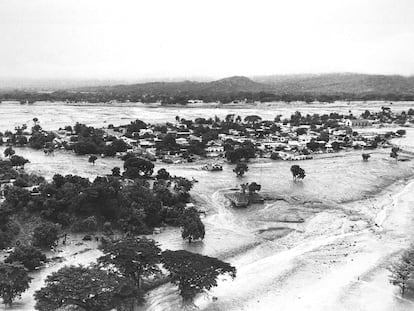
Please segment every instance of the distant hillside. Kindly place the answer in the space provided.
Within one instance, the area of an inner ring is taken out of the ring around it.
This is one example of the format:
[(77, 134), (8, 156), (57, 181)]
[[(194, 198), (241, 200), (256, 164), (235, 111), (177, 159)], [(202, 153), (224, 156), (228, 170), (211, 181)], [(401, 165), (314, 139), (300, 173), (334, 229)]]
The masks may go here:
[(196, 97), (207, 94), (225, 94), (245, 92), (254, 93), (265, 91), (271, 91), (271, 87), (265, 84), (256, 82), (246, 77), (235, 76), (219, 80), (208, 82), (195, 82), (191, 81), (175, 82), (155, 82), (136, 84), (127, 84), (111, 86), (87, 88), (82, 88), (82, 91), (93, 91), (97, 92), (101, 91), (119, 93), (147, 94), (152, 95), (167, 95), (171, 96), (184, 95), (184, 94)]
[(176, 96), (183, 95), (192, 97), (205, 96), (209, 94), (217, 95), (221, 94), (252, 93), (256, 93), (263, 92), (273, 94), (321, 94), (325, 95), (348, 94), (356, 95), (371, 94), (407, 94), (414, 95), (414, 77), (358, 74), (345, 74), (297, 75), (275, 76), (268, 76), (248, 78), (241, 76), (236, 76), (209, 82), (195, 82), (191, 81), (175, 82), (156, 82), (136, 84), (127, 84), (101, 87), (83, 88), (82, 91), (93, 91), (97, 92), (102, 91), (120, 94), (130, 93), (135, 95), (140, 94)]
[(373, 75), (361, 74), (343, 73), (341, 74), (302, 75), (273, 76), (255, 77), (255, 81), (271, 85), (273, 92), (278, 93), (287, 93), (291, 94), (300, 93), (324, 94), (328, 95), (344, 93), (357, 95), (370, 93), (381, 94), (414, 94), (414, 77), (410, 77), (382, 75)]
[(326, 102), (332, 102), (336, 100), (414, 100), (414, 77), (356, 74), (338, 74), (270, 76), (248, 78), (241, 76), (236, 76), (209, 82), (184, 81), (180, 82), (155, 82), (132, 84), (107, 85), (103, 86), (75, 87), (51, 92), (47, 94), (33, 90), (0, 91), (0, 100), (16, 100), (32, 102), (42, 100), (54, 101), (89, 102), (109, 102), (113, 100), (150, 103), (159, 102), (166, 104), (185, 104), (192, 99), (200, 99), (206, 102), (216, 102), (227, 103), (237, 100), (252, 102), (257, 101), (263, 102), (280, 101), (290, 102), (295, 101), (302, 101), (311, 102), (315, 100)]

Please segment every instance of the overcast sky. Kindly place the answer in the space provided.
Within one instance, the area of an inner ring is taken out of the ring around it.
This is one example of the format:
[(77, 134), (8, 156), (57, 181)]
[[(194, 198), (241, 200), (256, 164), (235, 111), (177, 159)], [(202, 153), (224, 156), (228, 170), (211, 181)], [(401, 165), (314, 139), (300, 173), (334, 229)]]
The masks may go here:
[(209, 77), (216, 78), (234, 75), (258, 75), (300, 73), (353, 72), (414, 75), (414, 0), (408, 0), (238, 0), (151, 0), (145, 1), (69, 0), (0, 0), (0, 77), (57, 78), (141, 79), (171, 77)]

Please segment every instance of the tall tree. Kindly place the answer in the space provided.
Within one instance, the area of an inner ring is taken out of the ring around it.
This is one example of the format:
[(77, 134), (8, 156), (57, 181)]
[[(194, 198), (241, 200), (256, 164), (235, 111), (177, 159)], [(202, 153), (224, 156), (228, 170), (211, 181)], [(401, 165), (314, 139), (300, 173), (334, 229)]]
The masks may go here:
[(131, 307), (128, 309), (132, 311), (134, 300), (138, 299), (142, 302), (142, 295), (129, 280), (119, 276), (109, 271), (101, 270), (95, 267), (71, 266), (66, 266), (48, 276), (45, 282), (45, 286), (34, 293), (36, 302), (35, 309), (41, 311), (53, 311), (59, 308), (71, 305), (77, 306), (89, 311), (108, 311), (118, 307), (125, 301), (130, 300)]
[(47, 261), (46, 256), (38, 249), (32, 246), (26, 246), (22, 245), (15, 248), (5, 260), (6, 263), (15, 263), (13, 262), (21, 263), (24, 267), (30, 271), (32, 271)]
[(410, 250), (404, 252), (401, 257), (398, 261), (394, 263), (388, 268), (391, 273), (390, 278), (390, 283), (399, 287), (403, 297), (408, 286), (408, 281), (413, 278), (414, 274), (414, 251), (410, 249)]
[(204, 225), (201, 220), (198, 212), (193, 207), (184, 211), (181, 222), (182, 234), (182, 239), (187, 239), (190, 244), (194, 240), (200, 239), (204, 239), (205, 233), (205, 229)]
[(192, 301), (194, 297), (198, 294), (209, 290), (213, 287), (217, 286), (217, 280), (220, 275), (228, 275), (233, 279), (236, 275), (236, 268), (227, 263), (215, 258), (193, 253), (183, 250), (173, 251), (167, 250), (162, 253), (164, 266), (169, 271), (171, 283), (178, 285), (180, 294), (183, 298), (184, 301)]
[(147, 178), (151, 176), (153, 172), (154, 164), (151, 162), (145, 159), (132, 157), (132, 158), (127, 159), (124, 163), (124, 167), (125, 171), (124, 173), (125, 177), (133, 179), (140, 178)]
[(28, 289), (31, 279), (28, 275), (26, 269), (21, 265), (13, 263), (0, 263), (0, 296), (2, 297), (4, 305), (11, 305), (13, 301), (16, 297), (20, 297), (22, 293)]
[(160, 271), (158, 265), (161, 259), (161, 251), (157, 244), (154, 240), (143, 238), (128, 237), (112, 242), (105, 243), (100, 247), (104, 255), (98, 258), (98, 263), (102, 266), (109, 268), (113, 267), (115, 272), (130, 279), (139, 289), (141, 286), (141, 281), (142, 277), (147, 277)]

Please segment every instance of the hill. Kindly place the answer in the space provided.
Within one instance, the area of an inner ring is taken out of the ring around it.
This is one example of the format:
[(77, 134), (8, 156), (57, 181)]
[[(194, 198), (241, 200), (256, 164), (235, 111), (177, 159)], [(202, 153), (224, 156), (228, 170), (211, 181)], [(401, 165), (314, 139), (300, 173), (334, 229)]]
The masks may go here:
[(65, 89), (46, 93), (33, 90), (27, 91), (22, 90), (6, 91), (0, 93), (0, 100), (41, 101), (52, 101), (93, 102), (97, 103), (113, 101), (111, 100), (149, 103), (160, 102), (164, 104), (184, 104), (193, 99), (200, 99), (206, 102), (217, 102), (228, 103), (235, 100), (268, 102), (273, 101), (303, 101), (310, 102), (316, 100), (327, 102), (338, 100), (414, 100), (414, 77), (344, 73), (320, 74), (251, 77), (235, 76), (218, 80), (206, 82), (189, 81), (173, 82), (150, 82), (144, 83), (81, 87)]
[(264, 76), (252, 78), (257, 82), (271, 85), (272, 91), (276, 93), (285, 93), (294, 94), (300, 93), (323, 94), (329, 95), (342, 93), (355, 95), (372, 93), (379, 94), (414, 94), (414, 77), (406, 77), (394, 75), (375, 75), (346, 73), (311, 75)]

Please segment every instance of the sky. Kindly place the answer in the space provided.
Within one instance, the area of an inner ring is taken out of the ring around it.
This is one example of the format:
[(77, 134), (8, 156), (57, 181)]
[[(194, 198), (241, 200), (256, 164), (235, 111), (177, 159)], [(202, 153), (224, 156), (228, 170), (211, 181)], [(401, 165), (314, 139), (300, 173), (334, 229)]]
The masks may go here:
[(237, 75), (251, 76), (302, 73), (352, 72), (383, 74), (414, 75), (414, 0), (189, 0), (15, 0), (0, 0), (0, 78), (57, 79), (107, 79), (140, 80), (201, 77), (216, 78)]

